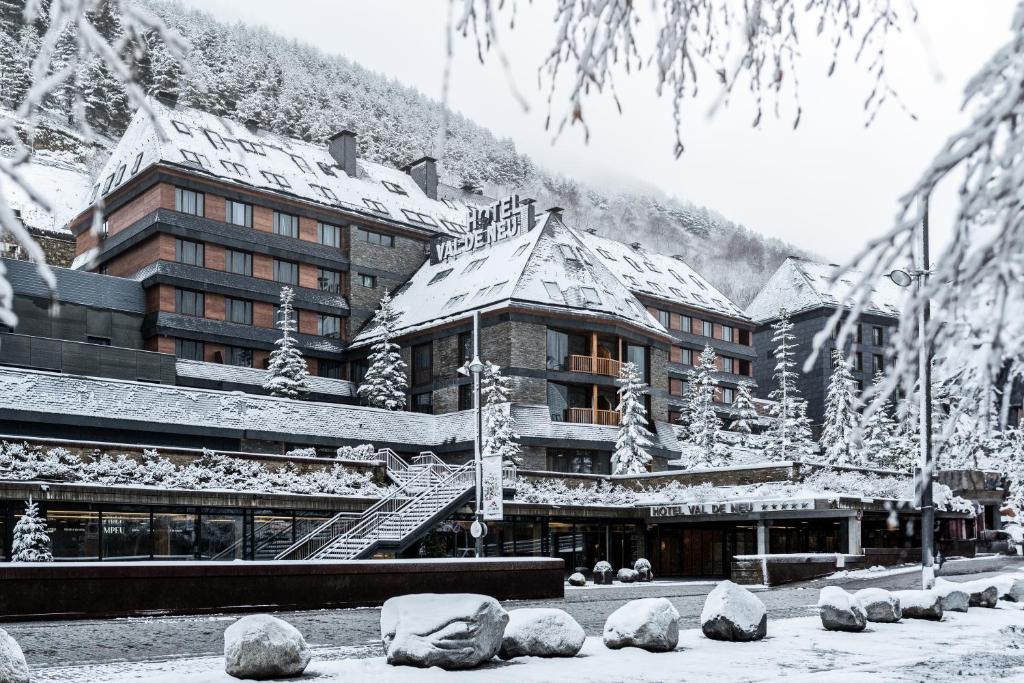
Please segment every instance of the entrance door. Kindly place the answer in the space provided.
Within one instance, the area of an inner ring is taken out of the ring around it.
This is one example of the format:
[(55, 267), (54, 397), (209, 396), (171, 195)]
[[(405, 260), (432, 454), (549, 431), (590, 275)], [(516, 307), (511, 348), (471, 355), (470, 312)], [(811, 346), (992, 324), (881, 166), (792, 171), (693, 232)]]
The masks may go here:
[(724, 559), (724, 533), (722, 529), (708, 528), (684, 528), (683, 536), (682, 575), (687, 576), (696, 576), (717, 577), (726, 575)]

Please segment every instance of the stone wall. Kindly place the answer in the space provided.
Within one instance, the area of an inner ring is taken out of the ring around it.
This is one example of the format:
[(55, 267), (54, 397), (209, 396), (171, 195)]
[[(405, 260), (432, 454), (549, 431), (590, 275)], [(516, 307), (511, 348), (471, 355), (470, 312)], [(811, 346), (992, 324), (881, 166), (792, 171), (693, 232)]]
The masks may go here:
[[(393, 247), (372, 244), (358, 239), (356, 233), (358, 225), (348, 226), (348, 243), (350, 247), (350, 300), (351, 314), (349, 318), (348, 338), (353, 338), (379, 306), (379, 301), (386, 291), (393, 291), (411, 277), (427, 258), (427, 242), (423, 239), (395, 234)], [(364, 287), (359, 280), (359, 273), (376, 276), (377, 280), (374, 288)]]

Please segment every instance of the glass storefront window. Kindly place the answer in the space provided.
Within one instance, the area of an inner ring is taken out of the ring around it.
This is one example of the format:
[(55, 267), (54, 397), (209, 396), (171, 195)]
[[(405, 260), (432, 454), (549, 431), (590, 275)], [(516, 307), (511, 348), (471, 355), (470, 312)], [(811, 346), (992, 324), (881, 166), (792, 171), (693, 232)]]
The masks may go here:
[(194, 559), (196, 551), (196, 535), (197, 519), (195, 513), (163, 512), (155, 512), (153, 516), (153, 524), (152, 531), (153, 555), (154, 559), (170, 560), (189, 560)]
[(515, 546), (515, 555), (522, 556), (547, 556), (547, 548), (544, 542), (543, 523), (539, 521), (522, 521), (517, 519), (514, 524)]
[[(287, 513), (266, 512), (258, 513), (254, 516), (253, 537), (253, 560), (272, 560), (282, 551), (288, 548), (294, 541), (293, 515)], [(326, 520), (309, 519), (307, 533)]]
[(103, 560), (148, 560), (151, 556), (150, 529), (150, 512), (141, 510), (135, 511), (104, 511), (102, 516), (103, 546)]
[[(53, 557), (55, 561), (78, 561), (99, 559), (99, 511), (80, 510), (50, 509), (45, 512)], [(15, 520), (20, 514), (15, 511)]]
[(201, 517), (200, 544), (200, 559), (228, 561), (238, 559), (244, 559), (244, 526), (242, 514), (225, 512), (221, 513), (204, 511)]

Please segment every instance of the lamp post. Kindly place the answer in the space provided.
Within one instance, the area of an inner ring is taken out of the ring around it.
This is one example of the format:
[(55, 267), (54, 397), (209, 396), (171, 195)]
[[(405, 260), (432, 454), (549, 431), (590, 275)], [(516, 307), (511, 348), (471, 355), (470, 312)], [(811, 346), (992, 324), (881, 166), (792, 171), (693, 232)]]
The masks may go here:
[[(922, 587), (927, 590), (933, 587), (935, 578), (934, 571), (934, 520), (935, 516), (932, 481), (934, 462), (932, 447), (932, 394), (931, 379), (932, 362), (931, 345), (926, 338), (930, 315), (930, 300), (926, 298), (920, 307), (917, 319), (919, 339), (918, 359), (919, 367), (919, 397), (920, 479), (918, 483), (920, 493), (922, 572)], [(922, 222), (919, 239), (915, 249), (915, 271), (894, 270), (888, 276), (899, 287), (915, 286), (915, 292), (919, 296), (924, 292), (930, 267), (929, 248), (929, 202), (927, 195), (922, 198)]]
[[(482, 418), (481, 377), (484, 367), (479, 355), (480, 311), (473, 311), (473, 355), (466, 369), (473, 377), (474, 409), (474, 422), (475, 426), (474, 443), (475, 497), (475, 513), (476, 521), (483, 529), (482, 490)], [(477, 558), (483, 557), (483, 534), (475, 535), (475, 550)]]

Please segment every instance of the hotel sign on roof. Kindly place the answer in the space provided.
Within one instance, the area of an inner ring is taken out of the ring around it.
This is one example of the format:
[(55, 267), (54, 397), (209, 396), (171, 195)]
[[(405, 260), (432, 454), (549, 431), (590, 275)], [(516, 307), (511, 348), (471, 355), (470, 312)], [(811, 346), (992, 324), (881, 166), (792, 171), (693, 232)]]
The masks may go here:
[(434, 264), (465, 253), (488, 247), (498, 242), (518, 236), (534, 228), (535, 208), (532, 200), (520, 200), (519, 195), (513, 195), (484, 208), (470, 207), (466, 233), (456, 237), (439, 237), (431, 244), (430, 261)]
[(814, 510), (816, 502), (812, 499), (801, 499), (797, 500), (773, 500), (734, 502), (695, 503), (664, 505), (649, 506), (649, 516), (653, 518), (678, 517), (705, 515), (748, 514), (759, 512), (766, 512), (800, 510)]

